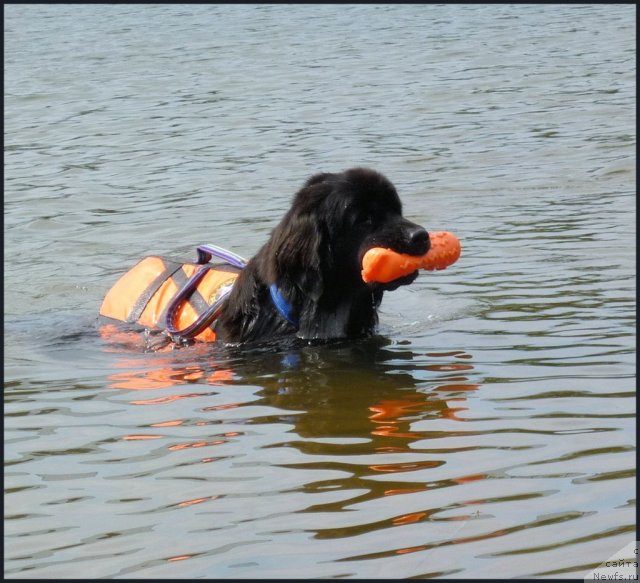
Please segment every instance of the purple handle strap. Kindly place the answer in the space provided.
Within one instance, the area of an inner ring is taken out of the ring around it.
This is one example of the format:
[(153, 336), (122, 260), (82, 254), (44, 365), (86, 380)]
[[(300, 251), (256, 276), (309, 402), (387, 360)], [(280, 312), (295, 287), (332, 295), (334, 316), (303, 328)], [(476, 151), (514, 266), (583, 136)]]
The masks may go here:
[(212, 244), (204, 244), (197, 247), (198, 258), (196, 263), (201, 264), (208, 263), (213, 256), (217, 257), (236, 267), (243, 269), (248, 262), (240, 256), (230, 251)]
[(193, 294), (199, 283), (212, 267), (207, 264), (213, 256), (217, 257), (234, 266), (243, 269), (247, 263), (242, 257), (220, 247), (210, 244), (204, 244), (197, 247), (197, 261), (202, 267), (192, 275), (185, 285), (171, 301), (167, 309), (165, 324), (166, 330), (174, 339), (195, 337), (215, 320), (220, 314), (222, 306), (231, 290), (231, 287), (224, 293), (195, 320), (192, 324), (181, 330), (174, 326), (174, 320), (179, 309), (186, 300)]

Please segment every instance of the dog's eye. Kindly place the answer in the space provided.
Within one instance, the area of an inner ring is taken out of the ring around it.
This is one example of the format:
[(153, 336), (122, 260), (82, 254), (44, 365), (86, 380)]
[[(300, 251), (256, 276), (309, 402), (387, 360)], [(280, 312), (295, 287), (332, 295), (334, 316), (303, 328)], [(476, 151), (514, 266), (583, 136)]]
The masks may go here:
[(361, 213), (357, 216), (356, 223), (358, 225), (366, 226), (370, 226), (373, 224), (373, 220), (372, 216), (368, 213)]

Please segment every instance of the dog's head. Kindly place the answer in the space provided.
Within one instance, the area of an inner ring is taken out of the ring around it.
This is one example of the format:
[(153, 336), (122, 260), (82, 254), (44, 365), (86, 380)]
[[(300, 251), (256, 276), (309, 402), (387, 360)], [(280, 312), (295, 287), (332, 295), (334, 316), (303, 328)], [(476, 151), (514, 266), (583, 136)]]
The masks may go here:
[[(361, 279), (361, 261), (366, 251), (373, 247), (382, 247), (412, 255), (422, 255), (429, 250), (429, 235), (425, 229), (402, 216), (402, 204), (393, 184), (380, 173), (366, 168), (354, 168), (341, 173), (325, 173), (313, 175), (295, 195), (291, 208), (273, 234), (272, 239), (275, 263), (273, 277), (278, 280), (309, 270), (317, 271), (323, 284), (359, 286), (364, 285)], [(394, 289), (415, 279), (417, 272), (384, 285), (368, 284), (383, 289)]]
[(388, 283), (364, 283), (361, 276), (363, 254), (372, 247), (382, 247), (412, 255), (422, 255), (429, 250), (429, 235), (425, 229), (403, 217), (401, 201), (392, 183), (378, 172), (364, 168), (355, 168), (339, 173), (323, 173), (312, 176), (295, 195), (292, 205), (260, 253), (261, 275), (268, 285), (276, 284), (291, 304), (305, 306), (301, 311), (299, 334), (306, 338), (352, 337), (371, 333), (377, 321), (376, 311), (384, 292), (412, 282), (418, 276), (416, 272)]

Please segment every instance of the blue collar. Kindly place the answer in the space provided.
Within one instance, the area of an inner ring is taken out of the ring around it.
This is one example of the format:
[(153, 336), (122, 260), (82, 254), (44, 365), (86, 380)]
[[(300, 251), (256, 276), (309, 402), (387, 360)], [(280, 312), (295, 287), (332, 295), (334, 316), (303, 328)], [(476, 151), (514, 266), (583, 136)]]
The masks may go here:
[(299, 320), (293, 316), (293, 308), (284, 298), (280, 292), (276, 284), (274, 283), (269, 288), (272, 300), (278, 312), (291, 324), (298, 329), (299, 324)]

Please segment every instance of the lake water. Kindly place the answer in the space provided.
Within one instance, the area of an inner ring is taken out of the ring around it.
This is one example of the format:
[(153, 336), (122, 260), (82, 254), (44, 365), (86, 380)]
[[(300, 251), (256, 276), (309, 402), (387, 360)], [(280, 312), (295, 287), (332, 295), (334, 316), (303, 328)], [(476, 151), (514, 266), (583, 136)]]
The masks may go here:
[[(4, 227), (5, 577), (290, 578), (581, 577), (635, 539), (635, 246), (636, 8), (632, 5), (22, 5), (5, 6), (5, 172)], [(369, 340), (293, 350), (233, 350), (205, 344), (158, 353), (103, 338), (96, 317), (103, 295), (123, 271), (147, 254), (193, 257), (196, 245), (210, 241), (250, 258), (288, 207), (292, 195), (311, 174), (357, 166), (378, 168), (398, 187), (407, 217), (433, 230), (452, 230), (462, 239), (463, 257), (447, 271), (422, 274), (414, 284), (384, 296), (379, 335)]]

